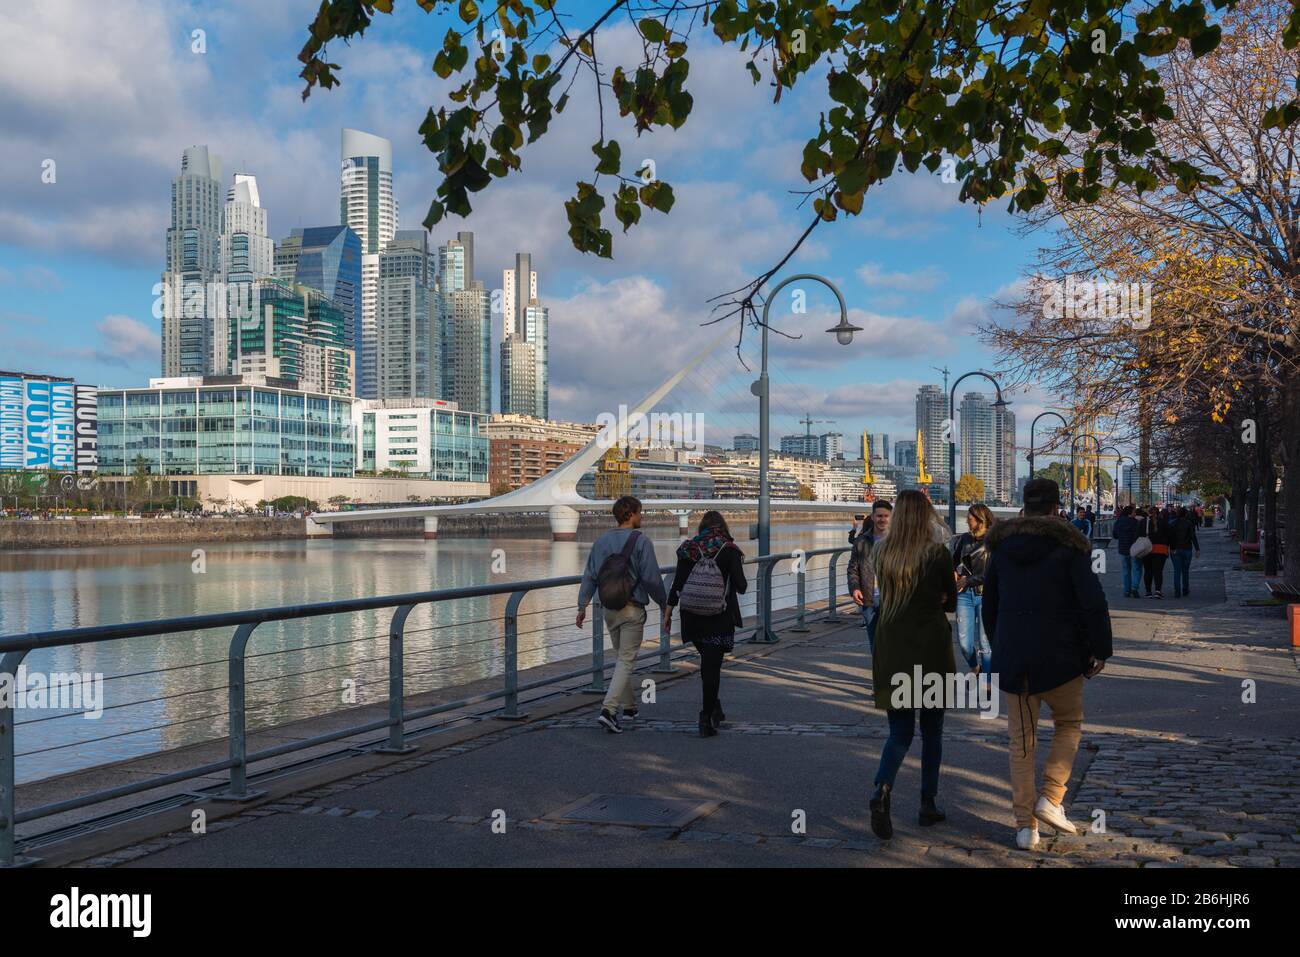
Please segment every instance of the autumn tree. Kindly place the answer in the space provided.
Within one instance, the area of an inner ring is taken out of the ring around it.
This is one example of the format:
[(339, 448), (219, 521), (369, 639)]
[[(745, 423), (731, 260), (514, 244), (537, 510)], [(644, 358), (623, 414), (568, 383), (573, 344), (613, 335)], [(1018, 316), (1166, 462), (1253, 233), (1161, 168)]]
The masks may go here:
[(966, 473), (961, 476), (956, 485), (955, 495), (957, 504), (968, 504), (984, 501), (985, 487), (983, 480), (970, 473)]
[[(987, 339), (1004, 353), (1008, 381), (1032, 381), (1069, 398), (1076, 409), (1106, 421), (1115, 435), (1139, 442), (1142, 470), (1151, 475), (1160, 438), (1190, 417), (1227, 425), (1240, 439), (1250, 427), (1268, 433), (1255, 443), (1255, 484), (1269, 512), (1275, 464), (1300, 463), (1300, 328), (1296, 316), (1300, 223), (1300, 146), (1294, 129), (1273, 123), (1288, 107), (1300, 76), (1300, 63), (1280, 38), (1293, 11), (1289, 2), (1245, 0), (1223, 13), (1221, 43), (1200, 57), (1187, 43), (1174, 48), (1157, 67), (1173, 116), (1151, 126), (1155, 149), (1174, 163), (1197, 169), (1197, 179), (1172, 178), (1149, 190), (1140, 183), (1119, 184), (1085, 205), (1052, 186), (1049, 204), (1032, 212), (1027, 228), (1048, 231), (1036, 273), (1025, 280), (1024, 293), (984, 329)], [(1096, 138), (1074, 133), (1063, 138), (1061, 154), (1038, 169), (1042, 179), (1063, 183), (1076, 174)], [(1300, 481), (1284, 485), (1287, 539), (1300, 543)], [(1285, 563), (1288, 582), (1300, 585), (1300, 548), (1292, 548)]]

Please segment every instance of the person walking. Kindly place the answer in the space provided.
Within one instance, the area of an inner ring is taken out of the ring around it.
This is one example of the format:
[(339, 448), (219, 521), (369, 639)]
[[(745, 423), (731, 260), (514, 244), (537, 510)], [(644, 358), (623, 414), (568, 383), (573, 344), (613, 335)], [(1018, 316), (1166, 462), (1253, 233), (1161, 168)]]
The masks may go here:
[(642, 642), (647, 615), (646, 609), (650, 599), (663, 608), (667, 599), (652, 541), (641, 533), (642, 503), (635, 497), (628, 495), (619, 498), (611, 508), (618, 527), (607, 531), (594, 542), (585, 567), (579, 591), (576, 624), (580, 630), (584, 624), (588, 605), (594, 595), (599, 594), (606, 628), (617, 660), (597, 723), (613, 734), (623, 731), (618, 712), (621, 706), (624, 720), (634, 719), (638, 711), (633, 678), (636, 657)]
[[(1017, 847), (1030, 850), (1039, 843), (1038, 822), (1043, 822), (1062, 833), (1078, 833), (1061, 806), (1082, 734), (1084, 681), (1100, 672), (1112, 652), (1112, 633), (1108, 605), (1098, 577), (1091, 569), (1091, 542), (1069, 524), (1052, 516), (1059, 500), (1059, 487), (1049, 479), (1033, 479), (1024, 488), (1025, 517), (999, 522), (987, 536), (989, 557), (984, 586), (982, 617), (993, 647), (992, 670), (1007, 698), (1010, 768)], [(1036, 734), (1041, 707), (1045, 702), (1051, 712), (1054, 728), (1051, 747), (1045, 763), (1041, 790), (1035, 787)]]
[(1076, 509), (1077, 516), (1072, 524), (1085, 538), (1090, 539), (1093, 525), (1092, 521), (1088, 518), (1084, 507), (1081, 506)]
[(703, 695), (698, 728), (701, 738), (716, 735), (725, 718), (719, 697), (721, 665), (724, 655), (733, 651), (735, 629), (743, 624), (737, 596), (747, 590), (742, 551), (735, 543), (723, 516), (718, 511), (708, 511), (702, 516), (696, 536), (682, 542), (677, 551), (676, 573), (663, 610), (664, 633), (671, 632), (673, 608), (681, 605), (681, 640), (691, 642), (699, 653)]
[(951, 546), (952, 560), (957, 590), (956, 616), (959, 646), (970, 671), (988, 674), (991, 649), (981, 622), (983, 579), (987, 559), (986, 536), (995, 523), (994, 515), (987, 505), (977, 503), (970, 506), (966, 520), (969, 529), (953, 539)]
[(957, 595), (950, 554), (938, 533), (943, 526), (928, 498), (917, 489), (900, 492), (887, 535), (873, 554), (881, 601), (873, 655), (874, 705), (887, 713), (889, 735), (881, 754), (869, 804), (872, 830), (881, 840), (892, 837), (891, 799), (895, 779), (913, 739), (919, 709), (922, 740), (922, 781), (918, 821), (922, 827), (945, 821), (946, 815), (936, 804), (942, 755), (943, 707), (921, 707), (921, 688), (914, 685), (918, 671), (924, 684), (939, 680), (946, 689), (956, 671), (951, 630), (946, 614), (955, 610)]
[(1193, 512), (1184, 506), (1179, 508), (1171, 528), (1170, 541), (1171, 556), (1174, 574), (1174, 587), (1175, 597), (1188, 597), (1190, 590), (1189, 574), (1193, 555), (1199, 557), (1200, 547), (1197, 532), (1198, 522)]
[(1139, 535), (1139, 524), (1135, 516), (1134, 506), (1130, 504), (1123, 507), (1113, 526), (1112, 534), (1116, 541), (1118, 553), (1122, 561), (1122, 574), (1124, 597), (1138, 597), (1138, 585), (1140, 569), (1140, 559), (1136, 563), (1129, 551)]
[(1152, 507), (1142, 522), (1140, 535), (1148, 538), (1152, 544), (1151, 552), (1143, 559), (1143, 573), (1145, 598), (1163, 599), (1163, 577), (1165, 565), (1169, 554), (1168, 539), (1168, 524), (1162, 520), (1161, 513)]
[(864, 526), (864, 532), (854, 539), (847, 572), (849, 593), (854, 601), (862, 610), (864, 626), (867, 630), (869, 646), (874, 654), (874, 643), (879, 605), (879, 593), (872, 563), (873, 547), (887, 536), (893, 507), (888, 500), (878, 499), (873, 502), (869, 525)]

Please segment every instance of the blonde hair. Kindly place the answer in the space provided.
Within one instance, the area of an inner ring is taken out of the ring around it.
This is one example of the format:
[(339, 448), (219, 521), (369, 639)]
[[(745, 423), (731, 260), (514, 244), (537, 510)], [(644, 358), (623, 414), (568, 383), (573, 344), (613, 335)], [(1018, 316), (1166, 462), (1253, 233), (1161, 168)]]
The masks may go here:
[(938, 535), (941, 524), (938, 516), (928, 498), (918, 490), (904, 490), (898, 497), (892, 517), (888, 536), (875, 546), (873, 557), (881, 594), (881, 617), (886, 620), (895, 617), (910, 602), (925, 564), (935, 550), (944, 547)]

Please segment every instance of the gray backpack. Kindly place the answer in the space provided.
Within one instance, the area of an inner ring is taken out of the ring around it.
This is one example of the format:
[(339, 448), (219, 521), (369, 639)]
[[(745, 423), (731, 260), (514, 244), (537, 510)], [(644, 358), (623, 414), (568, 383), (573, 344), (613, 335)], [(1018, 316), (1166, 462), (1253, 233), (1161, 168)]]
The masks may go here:
[(697, 615), (710, 616), (719, 614), (726, 609), (726, 581), (714, 557), (702, 557), (694, 565), (679, 595), (679, 606), (682, 611)]

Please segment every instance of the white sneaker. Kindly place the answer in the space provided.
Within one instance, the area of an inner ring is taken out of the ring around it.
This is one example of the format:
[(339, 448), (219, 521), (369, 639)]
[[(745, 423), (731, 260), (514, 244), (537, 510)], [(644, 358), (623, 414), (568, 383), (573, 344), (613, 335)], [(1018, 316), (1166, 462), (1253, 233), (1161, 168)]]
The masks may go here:
[(1039, 832), (1036, 826), (1031, 827), (1025, 827), (1018, 829), (1016, 837), (1016, 843), (1018, 848), (1026, 850), (1030, 850), (1036, 847), (1039, 843)]
[(1077, 834), (1077, 829), (1067, 818), (1061, 806), (1054, 804), (1043, 795), (1038, 801), (1034, 810), (1034, 815), (1039, 821), (1048, 825), (1059, 832), (1069, 834)]

